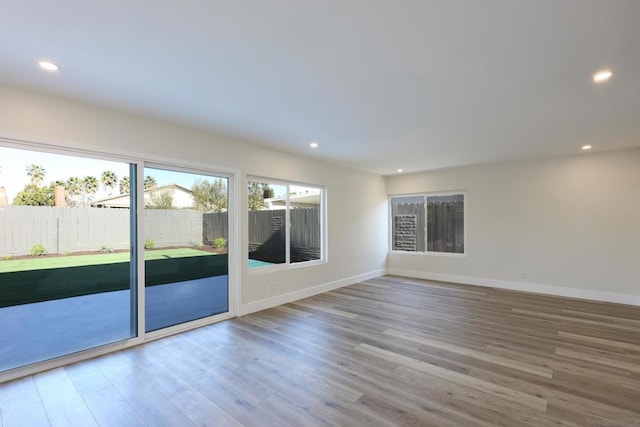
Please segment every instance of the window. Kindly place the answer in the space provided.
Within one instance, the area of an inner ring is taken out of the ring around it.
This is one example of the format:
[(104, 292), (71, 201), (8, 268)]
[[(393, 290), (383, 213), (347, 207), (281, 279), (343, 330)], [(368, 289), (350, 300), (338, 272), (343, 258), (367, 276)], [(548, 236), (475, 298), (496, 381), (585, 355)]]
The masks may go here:
[(422, 195), (411, 196), (391, 197), (391, 246), (393, 251), (465, 254), (464, 225), (465, 221), (464, 210), (464, 194), (452, 194)]
[(248, 185), (248, 238), (249, 268), (265, 267), (280, 264), (290, 264), (308, 262), (322, 259), (322, 235), (323, 190), (319, 187), (297, 184), (249, 180)]

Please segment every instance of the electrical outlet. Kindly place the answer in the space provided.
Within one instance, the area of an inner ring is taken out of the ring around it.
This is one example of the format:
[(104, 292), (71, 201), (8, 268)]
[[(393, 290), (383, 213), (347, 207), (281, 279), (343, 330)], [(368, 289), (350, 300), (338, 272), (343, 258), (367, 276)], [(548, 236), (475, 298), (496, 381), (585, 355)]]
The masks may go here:
[(269, 283), (268, 285), (269, 293), (272, 294), (273, 294), (274, 286), (275, 284), (273, 283)]
[(527, 279), (527, 273), (525, 272), (521, 272), (521, 279)]

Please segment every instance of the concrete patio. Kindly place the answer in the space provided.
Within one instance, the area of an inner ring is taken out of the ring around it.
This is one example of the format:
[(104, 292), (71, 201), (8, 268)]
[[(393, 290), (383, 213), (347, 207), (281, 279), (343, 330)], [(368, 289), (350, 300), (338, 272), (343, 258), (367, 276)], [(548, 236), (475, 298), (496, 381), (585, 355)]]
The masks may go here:
[[(90, 348), (127, 339), (132, 336), (130, 320), (131, 304), (131, 291), (123, 290), (14, 306), (0, 309), (0, 342), (2, 346), (0, 353), (0, 371), (3, 371), (76, 352)], [(224, 275), (169, 284), (146, 287), (146, 312), (145, 316), (146, 330), (151, 331), (228, 311), (228, 276)]]

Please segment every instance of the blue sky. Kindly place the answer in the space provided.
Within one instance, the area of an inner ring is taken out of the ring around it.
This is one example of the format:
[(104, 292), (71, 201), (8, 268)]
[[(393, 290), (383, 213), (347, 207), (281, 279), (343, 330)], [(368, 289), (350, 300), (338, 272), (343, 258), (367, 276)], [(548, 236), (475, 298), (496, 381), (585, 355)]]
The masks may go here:
[[(119, 179), (129, 174), (129, 167), (128, 163), (101, 160), (79, 157), (10, 148), (0, 146), (0, 187), (5, 187), (10, 204), (16, 195), (30, 180), (26, 173), (26, 168), (32, 164), (44, 167), (46, 174), (43, 181), (43, 185), (47, 185), (51, 182), (57, 180), (66, 180), (74, 175), (80, 178), (88, 176), (94, 176), (99, 179), (104, 171), (110, 170), (115, 172)], [(157, 169), (145, 168), (145, 175), (152, 175), (160, 186), (174, 183), (190, 189), (196, 179), (212, 179), (211, 176)], [(285, 186), (271, 184), (275, 197), (283, 197), (285, 193)], [(296, 193), (317, 192), (316, 189), (300, 186), (291, 186), (291, 191)], [(94, 200), (109, 196), (105, 190), (101, 188)], [(118, 195), (117, 186), (112, 195)]]
[[(94, 176), (99, 179), (103, 172), (109, 170), (114, 171), (119, 179), (129, 175), (129, 167), (127, 163), (100, 160), (78, 157), (0, 147), (0, 186), (5, 187), (10, 204), (16, 195), (30, 180), (26, 173), (26, 168), (32, 164), (44, 167), (46, 174), (43, 181), (44, 186), (55, 180), (66, 180), (70, 177), (75, 176), (82, 178), (86, 176)], [(196, 179), (212, 179), (209, 176), (147, 168), (144, 174), (153, 176), (159, 185), (175, 183), (189, 189)], [(102, 188), (96, 195), (96, 199), (109, 196)], [(116, 186), (114, 196), (118, 193)]]

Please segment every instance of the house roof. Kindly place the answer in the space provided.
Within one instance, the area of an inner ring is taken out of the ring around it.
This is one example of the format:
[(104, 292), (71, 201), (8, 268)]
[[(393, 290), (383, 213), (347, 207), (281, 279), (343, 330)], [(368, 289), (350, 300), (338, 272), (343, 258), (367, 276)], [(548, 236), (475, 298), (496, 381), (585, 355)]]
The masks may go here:
[[(303, 194), (290, 194), (290, 204), (293, 206), (320, 206), (320, 193), (305, 193)], [(268, 208), (277, 207), (282, 207), (286, 206), (286, 197), (276, 197), (264, 199)]]
[[(121, 195), (113, 196), (96, 200), (92, 202), (92, 206), (119, 207), (130, 207), (130, 194), (122, 194)], [(191, 195), (192, 191), (186, 188), (176, 184), (172, 183), (167, 185), (155, 187), (155, 188), (144, 191), (145, 196), (165, 190), (170, 189), (178, 190)]]
[[(412, 171), (505, 160), (555, 156), (578, 153), (583, 144), (593, 145), (593, 151), (640, 147), (640, 24), (640, 0), (509, 0), (335, 1), (301, 2), (296, 0), (224, 2), (158, 2), (152, 0), (99, 2), (22, 0), (4, 3), (0, 20), (0, 82), (182, 124), (282, 150), (325, 159), (374, 173), (391, 174), (399, 168)], [(44, 74), (35, 64), (43, 58), (58, 62), (62, 69), (57, 75)], [(613, 79), (606, 84), (594, 85), (591, 75), (603, 67), (614, 71)], [(312, 139), (320, 143), (317, 149), (308, 148)]]

